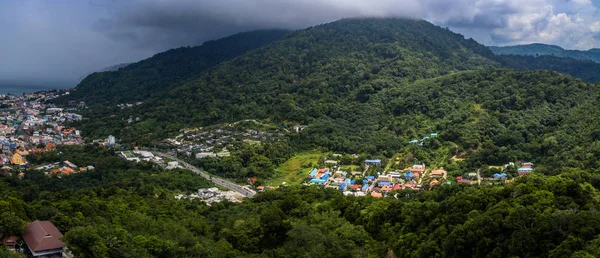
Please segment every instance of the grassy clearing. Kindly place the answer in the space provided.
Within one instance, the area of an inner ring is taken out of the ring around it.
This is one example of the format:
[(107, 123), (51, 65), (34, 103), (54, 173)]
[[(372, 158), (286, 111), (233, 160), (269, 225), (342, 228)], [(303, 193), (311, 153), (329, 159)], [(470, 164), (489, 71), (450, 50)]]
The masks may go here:
[(342, 171), (352, 172), (355, 171), (362, 171), (360, 172), (364, 171), (359, 167), (361, 166), (355, 165), (342, 165), (341, 168)]
[(316, 165), (323, 153), (315, 152), (303, 152), (296, 155), (287, 161), (278, 168), (276, 170), (277, 175), (272, 179), (267, 181), (266, 185), (277, 186), (281, 185), (281, 183), (286, 182), (286, 185), (290, 185), (299, 184), (306, 178), (307, 178), (309, 173), (312, 169), (309, 165), (311, 164)]

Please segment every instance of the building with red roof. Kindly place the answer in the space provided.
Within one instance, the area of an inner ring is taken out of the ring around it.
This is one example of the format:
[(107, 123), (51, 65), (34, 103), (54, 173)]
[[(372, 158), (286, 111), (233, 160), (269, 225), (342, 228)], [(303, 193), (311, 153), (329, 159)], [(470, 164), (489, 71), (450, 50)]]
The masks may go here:
[(14, 251), (16, 250), (15, 246), (17, 245), (18, 237), (13, 235), (9, 236), (7, 236), (2, 238), (2, 245), (6, 247), (6, 249), (10, 251)]
[(36, 220), (28, 224), (25, 228), (22, 237), (32, 257), (47, 257), (51, 258), (55, 257), (57, 258), (62, 257), (64, 242), (59, 239), (63, 237), (63, 234), (49, 221), (40, 221)]

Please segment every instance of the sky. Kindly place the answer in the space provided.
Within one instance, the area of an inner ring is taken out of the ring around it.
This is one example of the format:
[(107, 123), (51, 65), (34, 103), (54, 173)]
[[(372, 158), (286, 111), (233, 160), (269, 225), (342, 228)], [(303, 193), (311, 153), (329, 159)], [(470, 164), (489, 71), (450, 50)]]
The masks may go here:
[(41, 84), (75, 86), (82, 77), (89, 73), (113, 65), (138, 61), (171, 48), (200, 45), (205, 41), (230, 35), (238, 32), (271, 28), (300, 29), (349, 17), (403, 17), (424, 19), (472, 38), (485, 45), (509, 45), (535, 43), (555, 44), (568, 49), (581, 49), (600, 48), (600, 0), (76, 0), (0, 0), (0, 83), (27, 84)]

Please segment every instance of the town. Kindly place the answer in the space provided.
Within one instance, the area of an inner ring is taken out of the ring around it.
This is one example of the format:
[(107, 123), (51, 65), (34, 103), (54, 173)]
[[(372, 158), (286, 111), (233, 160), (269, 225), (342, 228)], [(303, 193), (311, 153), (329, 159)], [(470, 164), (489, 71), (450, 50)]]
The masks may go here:
[(70, 122), (81, 120), (83, 117), (75, 112), (84, 108), (86, 103), (72, 101), (63, 109), (50, 104), (52, 99), (62, 95), (68, 95), (69, 91), (61, 90), (49, 90), (21, 95), (0, 95), (0, 145), (2, 149), (0, 156), (0, 165), (6, 165), (3, 170), (18, 169), (22, 170), (28, 165), (27, 155), (54, 150), (57, 146), (66, 145), (80, 145), (84, 143), (79, 130), (65, 125)]

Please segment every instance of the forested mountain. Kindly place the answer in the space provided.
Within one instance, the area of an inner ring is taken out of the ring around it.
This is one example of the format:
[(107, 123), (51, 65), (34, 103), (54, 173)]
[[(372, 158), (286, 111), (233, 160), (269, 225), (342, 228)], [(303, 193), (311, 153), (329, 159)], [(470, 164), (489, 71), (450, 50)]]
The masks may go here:
[[(205, 42), (202, 46), (192, 47), (182, 47), (157, 54), (150, 58), (126, 66), (114, 71), (96, 72), (86, 77), (71, 94), (70, 99), (87, 100), (89, 105), (96, 106), (114, 105), (122, 103), (130, 103), (144, 100), (152, 96), (158, 96), (172, 88), (178, 86), (185, 81), (222, 62), (238, 56), (248, 51), (262, 46), (280, 38), (289, 32), (282, 30), (265, 30), (238, 34), (218, 40)], [(59, 102), (65, 102), (66, 99), (58, 99)]]
[[(276, 123), (309, 124), (310, 137), (308, 142), (338, 150), (377, 152), (387, 148), (398, 148), (405, 139), (400, 139), (388, 125), (396, 119), (379, 92), (385, 89), (402, 88), (422, 79), (433, 78), (466, 70), (481, 70), (504, 67), (520, 70), (549, 69), (576, 75), (590, 81), (599, 79), (600, 64), (555, 57), (496, 56), (483, 45), (425, 21), (398, 19), (346, 19), (294, 32), (279, 40), (216, 66), (200, 76), (149, 99), (142, 105), (122, 110), (114, 108), (91, 109), (87, 115), (94, 118), (82, 123), (85, 134), (95, 137), (105, 137), (110, 134), (119, 135), (126, 141), (141, 143), (162, 137), (186, 127), (207, 125), (244, 119), (269, 119)], [(140, 118), (138, 123), (126, 122), (129, 117)], [(552, 73), (551, 77), (563, 77)], [(447, 87), (458, 87), (455, 83)], [(533, 76), (546, 76), (539, 73)]]
[[(186, 127), (251, 118), (271, 118), (277, 121), (287, 120), (300, 123), (307, 123), (324, 115), (333, 104), (345, 112), (368, 100), (370, 95), (391, 84), (403, 84), (424, 78), (430, 78), (462, 70), (483, 69), (498, 67), (499, 63), (489, 60), (493, 55), (487, 48), (472, 40), (465, 40), (463, 36), (421, 20), (389, 19), (346, 19), (294, 32), (273, 43), (216, 66), (207, 73), (146, 101), (143, 105), (117, 113), (118, 117), (112, 117), (114, 113), (107, 109), (93, 110), (92, 117), (105, 116), (102, 120), (91, 121), (85, 125), (88, 135), (135, 134), (130, 138), (161, 135)], [(121, 132), (123, 116), (141, 117), (142, 124), (129, 125), (130, 132)], [(79, 94), (87, 91), (78, 89)]]
[(535, 44), (509, 46), (497, 47), (499, 46), (489, 46), (489, 48), (494, 54), (501, 55), (516, 55), (539, 56), (543, 56), (547, 55), (559, 57), (566, 57), (575, 59), (579, 60), (588, 61), (600, 62), (600, 49), (595, 48), (583, 51), (579, 50), (567, 50), (555, 45), (551, 45), (535, 43)]

